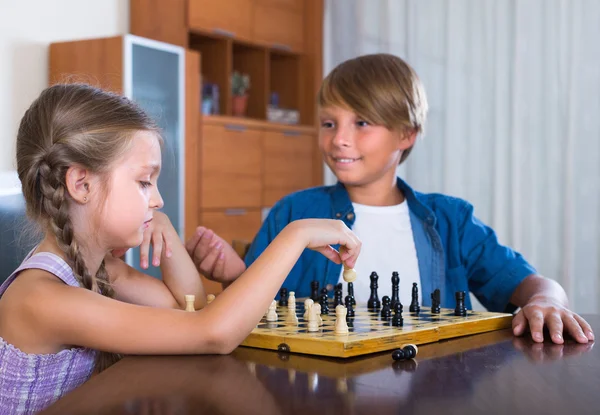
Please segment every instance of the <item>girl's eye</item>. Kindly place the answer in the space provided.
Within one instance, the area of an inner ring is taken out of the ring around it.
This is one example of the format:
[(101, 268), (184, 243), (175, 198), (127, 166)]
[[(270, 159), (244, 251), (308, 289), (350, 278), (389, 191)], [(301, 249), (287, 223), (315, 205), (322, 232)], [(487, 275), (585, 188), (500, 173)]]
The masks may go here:
[(358, 121), (357, 120), (357, 125), (361, 127), (364, 127), (369, 125), (370, 124), (366, 121), (362, 120)]
[(145, 181), (139, 181), (140, 185), (142, 188), (146, 188), (152, 185), (152, 183)]

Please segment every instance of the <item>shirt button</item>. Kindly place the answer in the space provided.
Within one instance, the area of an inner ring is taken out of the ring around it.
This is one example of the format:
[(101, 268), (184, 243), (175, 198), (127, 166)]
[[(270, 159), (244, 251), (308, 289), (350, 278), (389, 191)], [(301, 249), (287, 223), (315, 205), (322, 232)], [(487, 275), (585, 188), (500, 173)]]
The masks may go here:
[(348, 213), (346, 217), (349, 220), (353, 220), (355, 215), (352, 213)]
[(341, 217), (341, 213), (336, 213), (335, 217), (336, 215), (336, 218), (340, 218)]
[(334, 287), (333, 286), (332, 284), (328, 284), (327, 283), (326, 288), (328, 291), (332, 291)]

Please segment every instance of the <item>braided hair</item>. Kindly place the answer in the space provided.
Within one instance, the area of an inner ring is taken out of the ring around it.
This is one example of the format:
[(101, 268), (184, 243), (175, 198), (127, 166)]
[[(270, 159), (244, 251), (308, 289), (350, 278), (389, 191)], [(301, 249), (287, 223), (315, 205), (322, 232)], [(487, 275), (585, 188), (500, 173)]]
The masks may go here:
[[(114, 293), (103, 261), (95, 275), (90, 274), (80, 250), (80, 242), (70, 217), (70, 207), (73, 202), (66, 185), (66, 173), (71, 166), (78, 165), (96, 174), (107, 175), (113, 164), (129, 147), (135, 133), (141, 130), (156, 132), (160, 140), (158, 128), (151, 118), (133, 102), (125, 97), (84, 84), (56, 84), (44, 90), (26, 112), (21, 121), (17, 136), (17, 168), (23, 191), (28, 215), (47, 232), (55, 237), (58, 247), (63, 251), (76, 279), (81, 287), (112, 298)], [(96, 364), (96, 368), (99, 372), (119, 358), (113, 354), (100, 352)]]

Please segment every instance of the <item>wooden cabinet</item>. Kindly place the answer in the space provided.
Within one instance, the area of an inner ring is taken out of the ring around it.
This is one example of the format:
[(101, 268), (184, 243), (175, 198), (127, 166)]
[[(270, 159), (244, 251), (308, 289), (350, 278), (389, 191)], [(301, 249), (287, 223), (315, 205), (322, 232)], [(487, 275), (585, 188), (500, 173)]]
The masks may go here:
[(263, 206), (271, 206), (284, 196), (295, 191), (311, 187), (312, 183), (314, 135), (305, 134), (292, 130), (285, 130), (281, 132), (270, 131), (264, 133), (264, 159)]
[(251, 242), (260, 228), (261, 224), (261, 213), (259, 209), (228, 209), (216, 211), (202, 211), (200, 215), (200, 221), (201, 225), (211, 229), (217, 233), (222, 238), (230, 244), (235, 240), (241, 240)]
[(235, 124), (215, 125), (205, 124), (202, 128), (201, 161), (201, 209), (244, 208), (261, 207), (262, 154), (261, 131), (248, 128), (242, 125)]
[(252, 34), (252, 19), (254, 8), (254, 0), (188, 0), (188, 24), (191, 29), (223, 35), (229, 37), (235, 37), (240, 39), (251, 40)]
[(296, 10), (292, 8), (275, 5), (271, 2), (265, 3), (259, 2), (254, 5), (255, 10), (253, 17), (253, 39), (258, 42), (263, 42), (273, 47), (298, 52), (302, 52), (304, 48), (304, 14), (302, 10)]
[(255, 0), (256, 3), (259, 4), (269, 5), (278, 7), (285, 8), (301, 12), (305, 11), (304, 10), (305, 0)]

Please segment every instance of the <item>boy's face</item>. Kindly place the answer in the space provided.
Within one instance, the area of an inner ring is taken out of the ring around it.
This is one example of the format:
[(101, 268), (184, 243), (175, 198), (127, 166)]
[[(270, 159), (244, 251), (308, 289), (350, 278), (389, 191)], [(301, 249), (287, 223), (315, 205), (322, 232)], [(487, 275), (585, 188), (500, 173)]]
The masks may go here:
[(153, 210), (161, 208), (164, 204), (157, 187), (157, 181), (161, 165), (161, 151), (159, 141), (153, 133), (142, 131), (136, 134), (129, 149), (116, 164), (109, 178), (107, 198), (101, 212), (102, 217), (100, 221), (104, 229), (100, 229), (105, 243), (110, 248), (134, 247), (140, 245), (143, 239), (143, 233), (153, 216)]
[(367, 185), (387, 176), (394, 176), (403, 150), (410, 147), (415, 141), (399, 133), (388, 129), (384, 126), (372, 125), (358, 117), (353, 111), (339, 107), (319, 108), (320, 127), (319, 132), (319, 145), (326, 163), (340, 181), (346, 185), (362, 186)]

